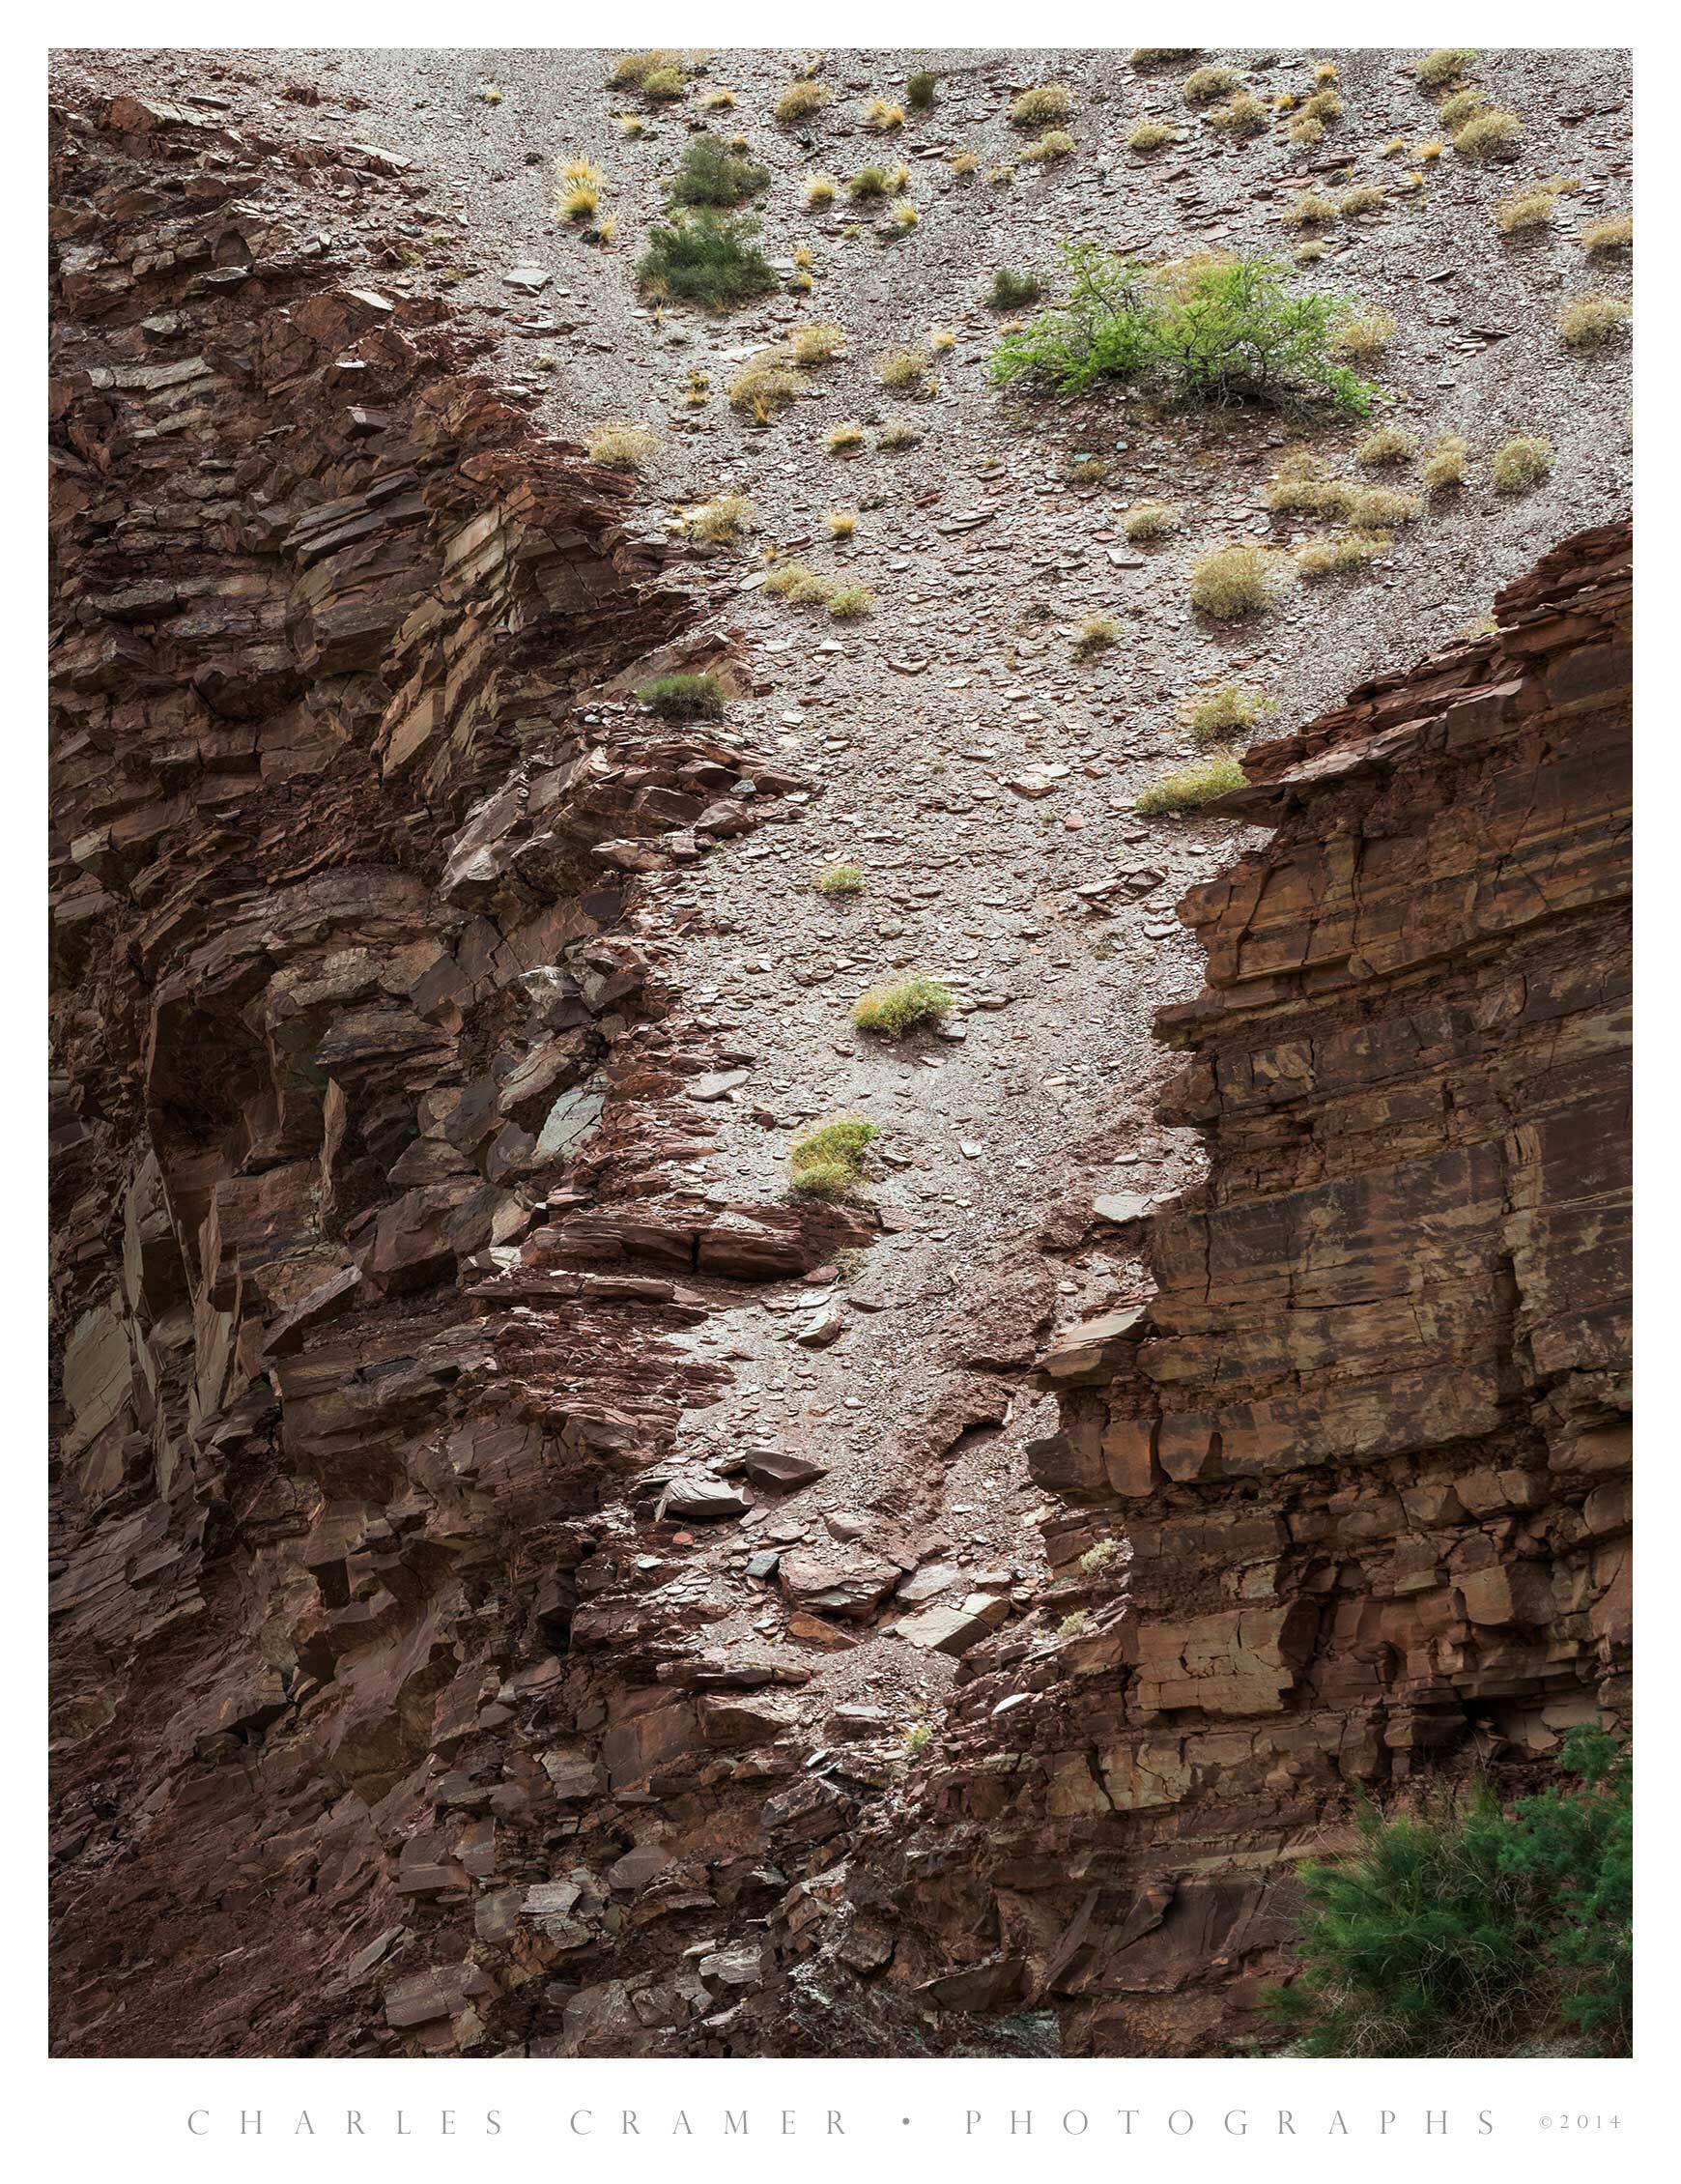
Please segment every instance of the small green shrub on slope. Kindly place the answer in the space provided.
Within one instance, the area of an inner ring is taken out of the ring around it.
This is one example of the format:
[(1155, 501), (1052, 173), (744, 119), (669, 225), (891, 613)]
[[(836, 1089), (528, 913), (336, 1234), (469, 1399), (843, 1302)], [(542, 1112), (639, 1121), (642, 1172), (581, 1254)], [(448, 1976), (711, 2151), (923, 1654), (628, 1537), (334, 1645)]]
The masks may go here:
[(1355, 416), (1368, 410), (1375, 390), (1338, 357), (1335, 340), (1347, 308), (1327, 295), (1291, 293), (1288, 267), (1267, 260), (1205, 258), (1157, 268), (1113, 255), (1095, 244), (1065, 244), (1069, 287), (1065, 300), (1000, 342), (989, 364), (994, 381), (1045, 392), (1079, 393), (1107, 378), (1131, 383), (1180, 402), (1202, 405), (1259, 400), (1280, 405), (1324, 402)]
[(637, 282), (642, 293), (658, 298), (676, 298), (726, 310), (772, 292), (779, 285), (775, 271), (751, 239), (758, 232), (756, 220), (703, 212), (650, 229), (647, 245), (637, 267)]

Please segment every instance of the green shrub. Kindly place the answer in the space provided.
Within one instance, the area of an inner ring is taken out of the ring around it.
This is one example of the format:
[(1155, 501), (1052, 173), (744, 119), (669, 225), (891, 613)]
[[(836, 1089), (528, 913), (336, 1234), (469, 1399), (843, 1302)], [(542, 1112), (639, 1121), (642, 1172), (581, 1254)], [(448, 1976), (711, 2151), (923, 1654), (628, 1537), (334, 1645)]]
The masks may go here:
[(943, 984), (920, 975), (872, 989), (859, 998), (850, 1014), (853, 1023), (860, 1029), (898, 1039), (920, 1024), (942, 1021), (954, 1005), (954, 996)]
[(661, 718), (670, 719), (720, 718), (724, 711), (725, 693), (718, 679), (709, 674), (671, 673), (658, 677), (639, 689), (638, 696), (641, 704)]
[(776, 272), (751, 239), (759, 231), (756, 219), (701, 212), (665, 226), (654, 226), (637, 269), (638, 287), (646, 295), (697, 302), (714, 309), (729, 310), (777, 289)]
[(818, 892), (826, 897), (846, 898), (862, 892), (866, 884), (866, 876), (862, 867), (849, 863), (842, 863), (827, 868), (819, 876), (816, 883)]
[(883, 198), (892, 193), (894, 176), (881, 165), (871, 164), (864, 167), (849, 178), (846, 185), (849, 195), (858, 200), (869, 200)]
[(1042, 286), (1038, 276), (1031, 273), (1017, 273), (1009, 269), (999, 269), (994, 274), (989, 299), (992, 308), (1004, 310), (1017, 310), (1038, 302), (1042, 294)]
[(1069, 279), (1068, 298), (1000, 342), (989, 363), (993, 380), (1048, 392), (1078, 393), (1106, 378), (1129, 382), (1173, 400), (1199, 405), (1263, 400), (1280, 405), (1322, 401), (1352, 414), (1365, 414), (1375, 390), (1336, 355), (1335, 340), (1346, 308), (1328, 295), (1292, 295), (1286, 285), (1288, 268), (1270, 261), (1211, 258), (1154, 268), (1083, 242), (1062, 245)]
[(832, 1199), (848, 1194), (861, 1179), (865, 1154), (881, 1134), (879, 1127), (862, 1116), (839, 1116), (813, 1130), (796, 1141), (789, 1152), (790, 1184), (798, 1195)]
[(703, 130), (690, 139), (670, 191), (671, 203), (684, 207), (733, 208), (769, 185), (769, 170), (732, 153), (722, 140)]
[(906, 101), (911, 110), (921, 112), (930, 110), (937, 102), (937, 76), (931, 72), (922, 71), (911, 74), (906, 81)]
[(1304, 1866), (1300, 1878), (1312, 1908), (1301, 1931), (1302, 1975), (1295, 1986), (1272, 1997), (1272, 2008), (1297, 2034), (1300, 2053), (1333, 2056), (1496, 2056), (1558, 2047), (1598, 2055), (1627, 2055), (1632, 2048), (1632, 1772), (1629, 1760), (1601, 1729), (1577, 1729), (1565, 1738), (1560, 1762), (1572, 1781), (1503, 1807), (1487, 1783), (1387, 1821), (1371, 1809), (1361, 1816), (1362, 1847), (1345, 1863)]
[(1138, 794), (1133, 809), (1144, 816), (1193, 809), (1244, 785), (1246, 778), (1235, 758), (1222, 754), (1168, 776)]

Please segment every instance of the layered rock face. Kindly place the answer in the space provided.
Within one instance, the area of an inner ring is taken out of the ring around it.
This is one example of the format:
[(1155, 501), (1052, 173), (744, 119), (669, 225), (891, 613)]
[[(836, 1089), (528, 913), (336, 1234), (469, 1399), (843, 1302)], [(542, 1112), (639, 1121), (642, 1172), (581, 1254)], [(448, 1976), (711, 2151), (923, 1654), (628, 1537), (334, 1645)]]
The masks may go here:
[(1262, 1976), (1278, 1969), (1299, 1903), (1289, 1877), (1300, 1856), (1340, 1847), (1358, 1792), (1390, 1793), (1431, 1765), (1543, 1766), (1571, 1723), (1627, 1715), (1629, 1658), (1630, 532), (1622, 525), (1575, 536), (1498, 599), (1498, 632), (1355, 691), (1343, 707), (1248, 755), (1235, 806), (1276, 827), (1270, 842), (1180, 905), (1208, 951), (1206, 991), (1159, 1017), (1160, 1034), (1186, 1056), (1162, 1111), (1206, 1138), (1207, 1184), (1157, 1211), (1149, 1230), (1154, 1291), (1062, 1336), (1040, 1370), (1061, 1398), (1062, 1429), (1036, 1451), (1067, 1618), (1053, 1646), (1013, 1639), (971, 1659), (927, 1834), (910, 1852), (905, 1897), (968, 1965), (963, 1992), (981, 2005), (1055, 2004), (1071, 2046), (1101, 2053), (1187, 2052), (1240, 2036)]
[[(1577, 537), (1501, 601), (1501, 628), (1251, 754), (1239, 805), (1277, 834), (1182, 911), (1209, 947), (1209, 989), (1161, 1026), (1187, 1056), (1166, 1117), (1205, 1134), (1209, 1182), (1150, 1224), (1155, 1289), (1062, 1336), (1039, 1371), (1064, 1420), (1035, 1454), (1055, 1581), (1040, 1604), (862, 1549), (743, 1556), (780, 1603), (743, 1636), (740, 1595), (693, 1555), (697, 1530), (822, 1474), (768, 1442), (698, 1466), (677, 1455), (679, 1420), (715, 1402), (729, 1366), (695, 1332), (744, 1295), (870, 1239), (873, 1216), (732, 1201), (700, 1181), (708, 1098), (742, 1057), (683, 997), (676, 948), (636, 879), (801, 810), (809, 790), (716, 728), (662, 726), (629, 694), (673, 665), (746, 683), (736, 632), (700, 615), (668, 548), (634, 534), (629, 482), (535, 435), (441, 305), (381, 290), (419, 194), (399, 156), (128, 97), (55, 116), (53, 1154), (54, 2042), (91, 2055), (913, 2053), (1040, 2047), (1175, 2053), (1239, 2037), (1258, 1980), (1284, 1961), (1296, 1859), (1338, 1842), (1355, 1794), (1476, 1756), (1542, 1769), (1563, 1725), (1626, 1704), (1627, 532)], [(822, 1707), (815, 1664), (897, 1597), (912, 1643), (961, 1656), (955, 1704), (909, 1767), (885, 1709)], [(1051, 1286), (1038, 1261), (1000, 1333), (969, 1293), (970, 1372), (930, 1395), (927, 1460), (1009, 1406)]]
[(482, 380), (435, 306), (387, 300), (370, 279), (406, 162), (374, 147), (260, 139), (216, 113), (128, 99), (54, 118), (54, 1310), (62, 1368), (52, 1567), (56, 2040), (68, 2053), (279, 2053), (482, 2038), (475, 1999), (498, 1992), (472, 1952), (509, 1940), (520, 1889), (474, 1921), (474, 1901), (504, 1871), (546, 1884), (580, 1805), (609, 1779), (635, 1792), (679, 1726), (680, 1708), (566, 1679), (557, 1655), (581, 1592), (611, 1597), (621, 1568), (596, 1525), (604, 1497), (645, 1484), (651, 1511), (679, 1408), (711, 1400), (722, 1373), (682, 1347), (710, 1288), (799, 1273), (858, 1223), (703, 1197), (682, 1166), (705, 1146), (681, 1087), (727, 1059), (681, 1019), (624, 901), (627, 876), (793, 809), (803, 791), (710, 728), (664, 728), (629, 699), (628, 684), (673, 663), (736, 675), (729, 632), (705, 627), (623, 524), (632, 484), (535, 437)]

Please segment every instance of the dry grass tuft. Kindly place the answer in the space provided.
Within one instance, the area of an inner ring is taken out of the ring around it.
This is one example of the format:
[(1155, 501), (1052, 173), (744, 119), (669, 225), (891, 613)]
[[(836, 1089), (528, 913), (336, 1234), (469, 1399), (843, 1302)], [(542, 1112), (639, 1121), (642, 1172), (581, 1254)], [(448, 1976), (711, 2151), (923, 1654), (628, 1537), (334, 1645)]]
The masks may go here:
[(1245, 777), (1236, 759), (1223, 753), (1198, 764), (1169, 775), (1142, 792), (1134, 801), (1134, 810), (1144, 817), (1194, 809), (1245, 785)]
[(1197, 562), (1190, 577), (1189, 594), (1192, 607), (1211, 619), (1224, 623), (1252, 618), (1268, 612), (1272, 604), (1271, 574), (1266, 551), (1259, 546), (1236, 543), (1210, 552)]
[(1078, 628), (1073, 643), (1075, 657), (1083, 658), (1115, 643), (1122, 634), (1122, 624), (1112, 618), (1099, 615), (1092, 615), (1084, 618)]
[(851, 454), (866, 446), (866, 435), (860, 424), (848, 421), (837, 425), (827, 436), (826, 445), (831, 452), (837, 454)]
[(1560, 336), (1565, 346), (1574, 349), (1597, 349), (1621, 339), (1629, 332), (1632, 323), (1632, 305), (1626, 299), (1607, 294), (1591, 294), (1573, 299), (1565, 304), (1559, 319)]
[(1123, 529), (1127, 539), (1134, 543), (1149, 543), (1170, 535), (1180, 531), (1182, 520), (1178, 506), (1160, 502), (1145, 502), (1134, 505), (1123, 518)]
[(843, 351), (846, 337), (841, 327), (828, 322), (814, 322), (797, 328), (788, 338), (787, 347), (796, 364), (803, 368), (818, 367), (834, 359)]
[(708, 544), (730, 544), (739, 539), (743, 533), (757, 529), (756, 509), (750, 498), (740, 495), (720, 495), (691, 510), (685, 518), (685, 529), (690, 536)]
[(1307, 190), (1299, 193), (1280, 216), (1281, 223), (1289, 227), (1301, 228), (1334, 223), (1339, 216), (1339, 205), (1327, 195), (1314, 190)]
[(960, 179), (972, 178), (980, 165), (976, 155), (966, 150), (959, 150), (949, 157), (947, 163), (952, 172)]
[(729, 406), (761, 425), (801, 398), (808, 390), (809, 382), (793, 364), (787, 351), (774, 348), (750, 360), (727, 387)]
[(924, 437), (922, 431), (907, 420), (893, 420), (878, 432), (876, 445), (878, 449), (892, 451), (906, 449), (920, 445)]
[(1247, 685), (1226, 683), (1184, 702), (1180, 708), (1180, 720), (1200, 745), (1222, 743), (1239, 734), (1251, 733), (1265, 717), (1277, 711), (1276, 702)]
[(1342, 119), (1345, 111), (1344, 101), (1337, 92), (1328, 88), (1317, 92), (1303, 102), (1301, 112), (1303, 117), (1326, 124)]
[(804, 202), (809, 209), (820, 209), (833, 204), (838, 194), (839, 185), (833, 177), (813, 172), (807, 175), (803, 184)]
[(1010, 121), (1018, 128), (1032, 128), (1064, 121), (1072, 114), (1074, 103), (1071, 92), (1066, 85), (1053, 82), (1031, 88), (1018, 96), (1010, 109)]
[(1050, 130), (1023, 150), (1020, 156), (1023, 160), (1039, 164), (1045, 164), (1072, 155), (1076, 149), (1075, 139), (1066, 131)]
[(1553, 469), (1554, 451), (1551, 438), (1536, 434), (1518, 434), (1505, 441), (1491, 459), (1490, 477), (1497, 492), (1514, 493), (1528, 490), (1546, 479)]
[(1181, 88), (1182, 97), (1185, 104), (1194, 108), (1207, 107), (1238, 91), (1240, 87), (1240, 79), (1235, 71), (1220, 65), (1208, 65), (1194, 72), (1185, 78)]
[(1144, 119), (1136, 124), (1126, 138), (1127, 149), (1135, 154), (1148, 155), (1162, 149), (1176, 140), (1175, 129), (1159, 122)]
[(877, 376), (884, 387), (896, 391), (921, 390), (925, 384), (926, 372), (926, 359), (922, 351), (907, 346), (885, 351), (874, 359)]
[(1397, 326), (1393, 315), (1377, 307), (1352, 312), (1339, 323), (1334, 338), (1340, 354), (1358, 359), (1370, 358), (1385, 349), (1396, 333)]
[(1632, 249), (1633, 240), (1632, 216), (1621, 216), (1591, 223), (1582, 233), (1581, 241), (1584, 249), (1591, 254), (1604, 254)]
[(1343, 217), (1355, 217), (1382, 211), (1387, 203), (1387, 193), (1382, 187), (1375, 185), (1362, 185), (1345, 192), (1338, 202), (1338, 209)]
[(1348, 517), (1356, 488), (1328, 471), (1323, 459), (1302, 449), (1282, 457), (1263, 495), (1267, 505), (1274, 514), (1310, 514), (1340, 522)]
[(1365, 438), (1355, 449), (1355, 459), (1362, 467), (1381, 467), (1412, 461), (1417, 451), (1417, 443), (1412, 433), (1401, 425), (1391, 424), (1379, 428)]
[(1393, 487), (1362, 486), (1354, 489), (1350, 502), (1347, 519), (1355, 530), (1374, 532), (1393, 526), (1410, 524), (1419, 519), (1424, 511), (1424, 502), (1418, 495)]
[(880, 132), (891, 132), (903, 127), (906, 117), (903, 107), (877, 97), (870, 101), (866, 111), (866, 125)]
[(1315, 116), (1303, 115), (1291, 123), (1287, 132), (1290, 142), (1301, 147), (1313, 147), (1322, 142), (1325, 133), (1325, 124)]
[(831, 101), (832, 94), (828, 86), (820, 82), (806, 80), (796, 80), (787, 85), (780, 97), (774, 109), (775, 119), (785, 124), (805, 119), (819, 111)]
[(1239, 141), (1251, 138), (1265, 132), (1269, 123), (1268, 111), (1264, 104), (1246, 90), (1239, 90), (1225, 102), (1208, 109), (1204, 118), (1211, 129)]
[(929, 330), (927, 340), (930, 351), (937, 354), (950, 352), (955, 346), (957, 339), (956, 330), (947, 325), (933, 325)]
[(1418, 83), (1427, 90), (1439, 89), (1457, 81), (1478, 57), (1478, 48), (1437, 48), (1427, 53), (1414, 65), (1413, 73)]
[(588, 459), (604, 467), (639, 473), (659, 451), (660, 444), (657, 434), (647, 428), (621, 422), (609, 422), (594, 428), (586, 436), (585, 446)]
[(1456, 153), (1470, 161), (1480, 162), (1514, 155), (1524, 128), (1519, 117), (1508, 110), (1489, 108), (1478, 113), (1452, 133), (1451, 142)]
[(856, 202), (885, 198), (893, 192), (894, 182), (892, 173), (879, 165), (870, 164), (860, 169), (847, 180), (846, 187), (849, 194)]
[(1420, 470), (1421, 480), (1432, 492), (1449, 490), (1464, 485), (1470, 444), (1461, 435), (1444, 432), (1437, 438), (1425, 454)]
[(1297, 573), (1304, 581), (1315, 582), (1332, 578), (1348, 581), (1359, 575), (1390, 546), (1388, 533), (1364, 531), (1353, 531), (1306, 539), (1297, 546), (1293, 557)]
[(857, 618), (872, 613), (876, 597), (869, 587), (855, 583), (836, 586), (831, 589), (825, 601), (830, 617), (836, 619)]
[(854, 896), (864, 891), (866, 886), (866, 874), (862, 867), (854, 863), (840, 863), (825, 869), (819, 876), (816, 882), (817, 891), (826, 897), (842, 898)]
[(851, 539), (856, 530), (856, 515), (853, 510), (836, 509), (829, 512), (826, 518), (826, 526), (831, 536), (838, 540)]

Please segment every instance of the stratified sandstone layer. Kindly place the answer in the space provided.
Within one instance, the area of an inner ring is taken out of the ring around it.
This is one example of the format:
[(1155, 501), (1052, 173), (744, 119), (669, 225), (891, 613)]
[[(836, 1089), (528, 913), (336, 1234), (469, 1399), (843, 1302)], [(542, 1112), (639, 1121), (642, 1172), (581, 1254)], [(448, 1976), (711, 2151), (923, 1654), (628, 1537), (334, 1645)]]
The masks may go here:
[[(629, 930), (624, 876), (755, 825), (794, 784), (710, 728), (666, 729), (627, 697), (627, 684), (674, 662), (734, 674), (728, 633), (705, 629), (624, 524), (632, 484), (533, 436), (469, 364), (435, 305), (392, 302), (366, 278), (405, 161), (376, 148), (242, 132), (215, 111), (122, 99), (54, 118), (54, 1307), (63, 1363), (53, 1537), (55, 2037), (67, 2053), (292, 2053), (482, 2036), (473, 1998), (497, 1992), (470, 1950), (481, 1882), (551, 1879), (553, 1855), (520, 1837), (527, 1816), (564, 1835), (598, 1784), (644, 1776), (667, 1713), (558, 1686), (571, 1607), (616, 1566), (590, 1553), (601, 1501), (656, 1465), (682, 1405), (710, 1401), (721, 1373), (682, 1348), (706, 1285), (799, 1274), (829, 1243), (787, 1207), (720, 1204), (681, 1172), (702, 1144), (671, 1094), (724, 1057), (679, 1028), (658, 976), (663, 943)], [(517, 1928), (518, 1888), (478, 1918), (487, 1943)]]
[(1497, 633), (1355, 691), (1343, 707), (1249, 755), (1233, 806), (1277, 826), (1271, 841), (1180, 905), (1208, 951), (1205, 992), (1160, 1014), (1160, 1033), (1187, 1056), (1162, 1110), (1206, 1137), (1207, 1184), (1156, 1212), (1149, 1235), (1155, 1292), (1062, 1336), (1040, 1370), (1061, 1399), (1062, 1430), (1037, 1448), (1037, 1476), (1068, 1509), (1050, 1528), (1067, 1624), (1037, 1651), (1017, 1636), (972, 1656), (927, 1832), (906, 1854), (904, 1901), (951, 1948), (949, 1990), (978, 2007), (1054, 2003), (1074, 2049), (1182, 2052), (1233, 2038), (1294, 1925), (1294, 1864), (1344, 1841), (1357, 1792), (1386, 1793), (1433, 1763), (1544, 1764), (1569, 1724), (1627, 1716), (1629, 1657), (1630, 533), (1624, 525), (1578, 534), (1499, 597)]

